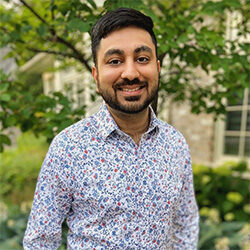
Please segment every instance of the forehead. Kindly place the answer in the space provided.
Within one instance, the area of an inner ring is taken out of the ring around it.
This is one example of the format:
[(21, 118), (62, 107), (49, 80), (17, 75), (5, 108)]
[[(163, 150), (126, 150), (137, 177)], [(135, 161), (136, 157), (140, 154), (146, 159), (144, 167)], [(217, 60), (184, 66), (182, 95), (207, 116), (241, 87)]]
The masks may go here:
[(146, 46), (150, 48), (154, 51), (154, 44), (150, 35), (146, 30), (134, 26), (131, 26), (123, 28), (113, 31), (104, 38), (101, 39), (99, 47), (97, 56), (99, 57), (105, 54), (108, 50), (115, 49), (120, 49), (126, 52), (134, 52), (137, 48), (142, 46)]

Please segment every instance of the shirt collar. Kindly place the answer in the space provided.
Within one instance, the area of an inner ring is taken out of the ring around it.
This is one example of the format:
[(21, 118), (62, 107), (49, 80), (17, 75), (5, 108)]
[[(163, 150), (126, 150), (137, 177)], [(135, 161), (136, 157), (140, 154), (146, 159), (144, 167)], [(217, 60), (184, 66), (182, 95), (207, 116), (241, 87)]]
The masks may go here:
[[(111, 115), (105, 103), (103, 103), (99, 110), (97, 114), (97, 118), (99, 127), (99, 134), (105, 138), (107, 137), (114, 131), (120, 130), (118, 126)], [(149, 127), (146, 133), (149, 133), (159, 126), (159, 121), (156, 116), (151, 106), (150, 107), (150, 111), (151, 113), (150, 118), (150, 122)]]
[(158, 129), (160, 124), (158, 123), (160, 123), (158, 118), (156, 116), (152, 107), (150, 106), (149, 105), (150, 111), (150, 122), (148, 130), (146, 133), (150, 133), (152, 131), (157, 128)]

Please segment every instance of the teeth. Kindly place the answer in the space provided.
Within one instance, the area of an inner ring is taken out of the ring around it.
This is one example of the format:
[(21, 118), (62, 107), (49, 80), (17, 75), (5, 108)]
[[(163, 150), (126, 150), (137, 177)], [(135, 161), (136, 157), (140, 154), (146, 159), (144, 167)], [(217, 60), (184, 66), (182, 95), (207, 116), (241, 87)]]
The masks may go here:
[(123, 91), (129, 92), (133, 92), (139, 90), (140, 88), (139, 86), (138, 88), (132, 89), (123, 89)]

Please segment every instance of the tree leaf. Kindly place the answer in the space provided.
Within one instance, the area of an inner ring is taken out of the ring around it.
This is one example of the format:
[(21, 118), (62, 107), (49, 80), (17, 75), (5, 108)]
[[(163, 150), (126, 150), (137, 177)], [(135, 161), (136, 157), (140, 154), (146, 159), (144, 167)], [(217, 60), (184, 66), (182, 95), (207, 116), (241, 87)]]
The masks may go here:
[(6, 93), (4, 93), (0, 95), (0, 101), (2, 101), (6, 102), (10, 101), (11, 97), (11, 95)]
[(49, 30), (48, 26), (44, 24), (41, 24), (37, 29), (38, 34), (42, 37), (46, 36), (48, 34)]
[(17, 119), (15, 115), (9, 115), (5, 120), (5, 126), (10, 127), (15, 126), (17, 121)]
[(88, 32), (90, 28), (89, 24), (78, 18), (75, 18), (71, 20), (66, 24), (67, 29), (70, 31), (78, 30), (82, 32)]
[(5, 91), (9, 86), (9, 84), (7, 83), (1, 83), (0, 86), (0, 91)]
[(0, 140), (1, 144), (11, 145), (11, 141), (9, 137), (3, 134), (0, 134)]

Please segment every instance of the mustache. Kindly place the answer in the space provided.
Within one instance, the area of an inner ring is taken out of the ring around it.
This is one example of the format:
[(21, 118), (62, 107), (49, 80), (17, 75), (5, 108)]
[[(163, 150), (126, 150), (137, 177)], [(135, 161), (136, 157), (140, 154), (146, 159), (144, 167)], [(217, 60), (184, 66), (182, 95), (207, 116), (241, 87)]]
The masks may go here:
[(134, 79), (131, 81), (127, 79), (123, 80), (125, 81), (115, 83), (113, 87), (115, 89), (121, 88), (121, 87), (129, 85), (135, 85), (135, 84), (147, 87), (148, 86), (148, 82), (146, 81), (140, 81), (140, 80), (136, 78), (137, 79)]

